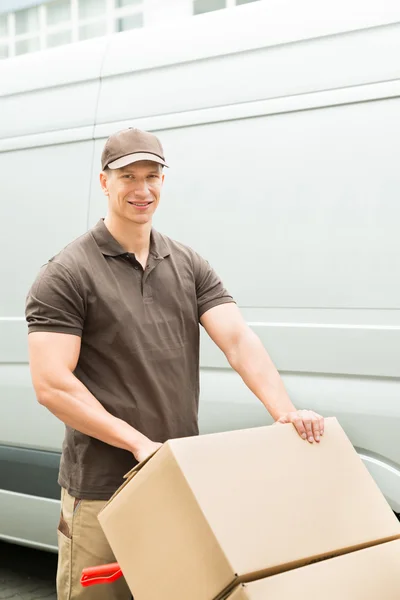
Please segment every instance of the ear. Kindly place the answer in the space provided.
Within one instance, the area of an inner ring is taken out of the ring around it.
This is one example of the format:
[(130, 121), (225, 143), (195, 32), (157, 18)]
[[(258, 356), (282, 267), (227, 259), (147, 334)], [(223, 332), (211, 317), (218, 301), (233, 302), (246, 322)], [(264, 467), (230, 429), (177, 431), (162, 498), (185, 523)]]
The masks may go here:
[(103, 170), (100, 174), (100, 184), (102, 188), (104, 194), (108, 197), (109, 193), (107, 185), (108, 179), (107, 175)]

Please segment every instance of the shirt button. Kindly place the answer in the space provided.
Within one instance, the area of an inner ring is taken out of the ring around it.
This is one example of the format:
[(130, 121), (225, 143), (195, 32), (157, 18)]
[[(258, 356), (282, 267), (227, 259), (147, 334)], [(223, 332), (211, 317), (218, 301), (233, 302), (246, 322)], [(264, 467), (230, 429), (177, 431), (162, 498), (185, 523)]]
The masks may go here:
[(136, 264), (134, 267), (135, 270), (139, 270), (139, 268)]

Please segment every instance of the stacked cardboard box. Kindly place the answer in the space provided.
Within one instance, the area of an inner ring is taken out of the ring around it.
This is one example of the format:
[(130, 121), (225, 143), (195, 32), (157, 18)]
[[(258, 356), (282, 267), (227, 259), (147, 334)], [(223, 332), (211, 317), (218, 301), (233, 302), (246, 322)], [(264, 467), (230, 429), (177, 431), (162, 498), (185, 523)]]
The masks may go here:
[(400, 541), (396, 540), (358, 551), (280, 574), (247, 584), (241, 584), (229, 595), (227, 600), (315, 600), (319, 599), (328, 600), (400, 600)]
[[(302, 440), (291, 425), (279, 425), (168, 441), (156, 454), (129, 473), (126, 481), (99, 515), (100, 522), (136, 600), (212, 600), (223, 597), (232, 600), (270, 598), (289, 599), (297, 586), (305, 585), (304, 598), (346, 598), (346, 586), (355, 588), (360, 577), (350, 581), (344, 574), (354, 569), (360, 574), (360, 565), (368, 565), (372, 555), (399, 557), (399, 543), (387, 543), (400, 537), (400, 524), (337, 421), (331, 418), (326, 420), (325, 434), (320, 444), (310, 444)], [(390, 566), (394, 560), (382, 572), (382, 578), (392, 581), (400, 599), (400, 583)], [(325, 589), (337, 574), (341, 582), (336, 596), (328, 596)], [(307, 593), (308, 582), (319, 577), (320, 593), (313, 596)], [(380, 594), (379, 600), (392, 600), (393, 596)], [(369, 597), (364, 594), (350, 596), (352, 600)], [(368, 575), (375, 582), (379, 581), (371, 570)], [(244, 587), (240, 584), (259, 580)]]

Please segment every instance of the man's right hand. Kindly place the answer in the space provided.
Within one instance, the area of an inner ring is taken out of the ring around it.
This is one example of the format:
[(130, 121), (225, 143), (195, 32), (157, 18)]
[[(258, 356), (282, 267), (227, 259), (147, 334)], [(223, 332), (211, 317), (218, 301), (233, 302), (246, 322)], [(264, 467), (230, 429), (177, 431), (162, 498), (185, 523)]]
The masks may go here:
[(162, 443), (154, 442), (147, 438), (140, 442), (140, 446), (133, 452), (135, 458), (139, 463), (143, 461), (159, 449), (162, 445)]

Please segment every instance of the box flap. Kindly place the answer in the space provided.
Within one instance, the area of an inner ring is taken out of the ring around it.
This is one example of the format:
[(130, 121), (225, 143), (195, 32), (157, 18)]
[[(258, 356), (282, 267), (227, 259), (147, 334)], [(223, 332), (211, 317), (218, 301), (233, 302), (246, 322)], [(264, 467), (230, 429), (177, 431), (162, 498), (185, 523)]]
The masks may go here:
[(146, 465), (151, 459), (161, 448), (160, 448), (154, 452), (145, 459), (132, 468), (127, 474), (125, 474), (123, 478), (128, 480), (130, 479)]
[(125, 480), (117, 490), (116, 490), (107, 503), (101, 510), (101, 513), (107, 505), (108, 506), (114, 499), (125, 487), (130, 480), (144, 467), (159, 450), (161, 450), (162, 446), (161, 447), (144, 460), (139, 463), (134, 467), (126, 474), (124, 475), (123, 479)]

